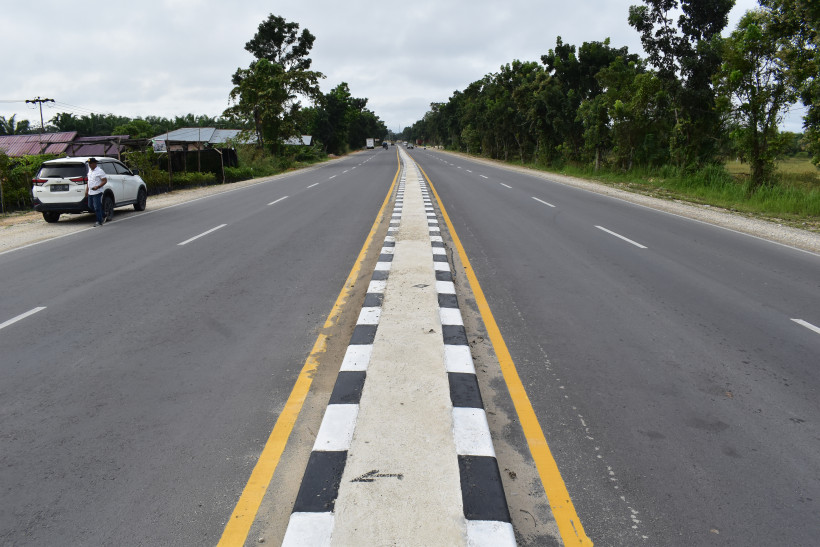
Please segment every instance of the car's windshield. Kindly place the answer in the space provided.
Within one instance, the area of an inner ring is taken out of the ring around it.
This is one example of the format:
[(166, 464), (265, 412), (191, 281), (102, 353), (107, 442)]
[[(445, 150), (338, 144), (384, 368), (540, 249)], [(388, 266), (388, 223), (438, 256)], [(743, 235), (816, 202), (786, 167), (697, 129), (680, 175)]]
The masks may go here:
[(38, 178), (67, 178), (84, 177), (87, 173), (87, 166), (84, 164), (62, 164), (60, 165), (43, 165), (38, 175)]

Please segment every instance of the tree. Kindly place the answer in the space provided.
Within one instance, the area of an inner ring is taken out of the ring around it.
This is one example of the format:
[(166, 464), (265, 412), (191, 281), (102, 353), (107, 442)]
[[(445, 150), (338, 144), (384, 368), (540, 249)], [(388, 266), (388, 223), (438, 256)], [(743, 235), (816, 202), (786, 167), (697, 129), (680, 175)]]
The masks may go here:
[(257, 32), (253, 39), (246, 43), (245, 49), (259, 59), (266, 59), (272, 63), (282, 66), (285, 71), (298, 70), (308, 70), (313, 62), (308, 56), (316, 38), (306, 28), (298, 36), (299, 24), (286, 22), (284, 18), (270, 14), (267, 20), (260, 24)]
[(763, 185), (772, 183), (775, 167), (774, 162), (784, 142), (777, 138), (778, 132), (777, 128), (787, 106), (796, 100), (796, 95), (787, 80), (788, 67), (784, 63), (780, 44), (772, 34), (772, 18), (769, 12), (761, 10), (747, 12), (740, 21), (738, 27), (724, 43), (724, 62), (715, 80), (733, 119), (737, 124), (737, 142), (749, 160), (751, 168), (750, 188), (751, 192)]
[(807, 109), (804, 118), (804, 127), (806, 131), (807, 148), (813, 155), (814, 164), (820, 165), (820, 4), (814, 0), (761, 0), (761, 4), (769, 10), (771, 15), (771, 33), (780, 43), (783, 48), (783, 57), (788, 68), (788, 77), (791, 88), (799, 97)]
[[(722, 134), (720, 117), (715, 108), (715, 95), (711, 82), (721, 63), (720, 34), (728, 23), (728, 14), (734, 4), (734, 0), (643, 0), (645, 5), (629, 7), (629, 22), (641, 35), (641, 41), (648, 56), (648, 63), (657, 69), (659, 77), (673, 101), (675, 120), (674, 134), (670, 137), (670, 150), (674, 161), (682, 167), (697, 167), (714, 161), (718, 150), (716, 136)], [(680, 13), (676, 26), (671, 18), (673, 12)]]
[(16, 113), (7, 119), (3, 116), (0, 116), (0, 135), (11, 135), (24, 134), (30, 132), (30, 122), (27, 120), (23, 120), (19, 122), (16, 121)]
[(345, 152), (345, 148), (348, 144), (348, 137), (351, 120), (351, 112), (357, 104), (351, 94), (347, 83), (342, 82), (327, 94), (321, 96), (318, 101), (317, 112), (314, 122), (313, 131), (313, 136), (323, 144), (325, 152), (333, 154), (340, 154)]
[(300, 107), (299, 96), (314, 99), (320, 95), (318, 80), (325, 76), (319, 72), (309, 70), (312, 61), (307, 57), (315, 38), (306, 30), (297, 38), (299, 24), (288, 23), (282, 18), (271, 14), (268, 19), (259, 25), (257, 34), (246, 44), (245, 49), (258, 58), (246, 69), (238, 69), (231, 80), (234, 85), (229, 97), (234, 104), (222, 114), (230, 119), (251, 123), (255, 130), (259, 145), (278, 151), (282, 141), (294, 135), (296, 130), (296, 114)]

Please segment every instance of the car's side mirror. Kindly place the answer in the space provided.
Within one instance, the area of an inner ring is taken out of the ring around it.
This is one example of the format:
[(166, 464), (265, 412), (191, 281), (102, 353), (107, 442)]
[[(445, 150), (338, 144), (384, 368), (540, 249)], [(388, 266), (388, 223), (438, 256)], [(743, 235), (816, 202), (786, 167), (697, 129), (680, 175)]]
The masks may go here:
[(133, 168), (135, 169), (131, 169), (131, 173), (135, 176), (139, 175), (139, 169)]

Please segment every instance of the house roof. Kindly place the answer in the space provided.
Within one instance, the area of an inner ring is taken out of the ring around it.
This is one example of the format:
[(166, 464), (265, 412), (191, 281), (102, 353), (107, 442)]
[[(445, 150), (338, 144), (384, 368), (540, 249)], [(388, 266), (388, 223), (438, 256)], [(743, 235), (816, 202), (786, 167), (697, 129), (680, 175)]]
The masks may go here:
[(120, 143), (129, 139), (129, 135), (115, 135), (111, 136), (87, 137), (78, 137), (71, 144), (67, 146), (66, 153), (71, 156), (116, 156), (126, 148)]
[(19, 135), (0, 136), (0, 150), (10, 157), (18, 157), (27, 155), (46, 154), (60, 154), (64, 153), (69, 145), (74, 142), (77, 135), (76, 131), (68, 132)]
[(168, 132), (156, 136), (151, 140), (158, 141), (175, 142), (208, 143), (217, 144), (226, 142), (230, 139), (236, 138), (241, 132), (241, 130), (233, 129), (221, 129), (202, 127), (203, 128), (194, 127), (192, 128), (183, 128)]
[(301, 137), (295, 136), (290, 138), (283, 143), (286, 145), (301, 145), (310, 146), (312, 141), (312, 136), (308, 135), (302, 135)]

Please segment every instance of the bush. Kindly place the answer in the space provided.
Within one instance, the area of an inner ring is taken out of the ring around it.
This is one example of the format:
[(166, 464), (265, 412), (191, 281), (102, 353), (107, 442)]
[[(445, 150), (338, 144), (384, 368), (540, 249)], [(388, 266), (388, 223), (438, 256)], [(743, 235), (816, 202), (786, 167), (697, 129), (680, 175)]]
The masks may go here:
[(206, 172), (181, 172), (172, 174), (172, 184), (174, 188), (183, 187), (191, 187), (211, 185), (216, 184), (216, 176), (214, 173)]
[(31, 198), (31, 181), (42, 163), (48, 160), (57, 158), (58, 156), (50, 154), (25, 156), (17, 158), (9, 158), (4, 154), (0, 152), (0, 178), (2, 182), (4, 212), (30, 209), (32, 205)]
[(235, 182), (254, 178), (254, 172), (253, 168), (249, 167), (224, 167), (226, 182)]

